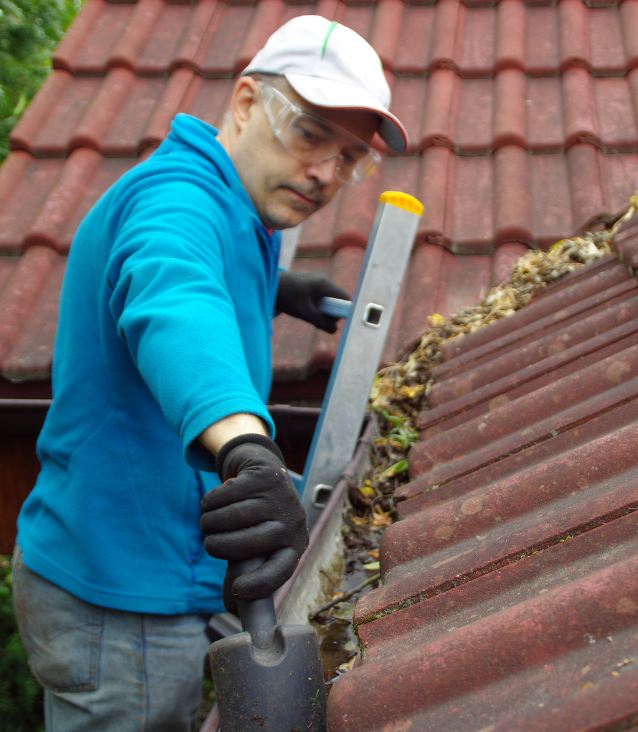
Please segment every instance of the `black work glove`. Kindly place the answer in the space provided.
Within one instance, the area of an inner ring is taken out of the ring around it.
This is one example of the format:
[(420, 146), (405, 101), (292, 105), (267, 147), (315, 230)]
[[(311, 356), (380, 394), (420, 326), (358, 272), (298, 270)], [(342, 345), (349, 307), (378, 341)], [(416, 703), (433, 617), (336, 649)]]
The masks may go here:
[(236, 599), (248, 601), (267, 597), (282, 585), (293, 573), (308, 543), (305, 513), (295, 487), (285, 467), (283, 456), (275, 443), (267, 437), (256, 434), (246, 434), (234, 438), (223, 445), (216, 457), (217, 473), (224, 483), (203, 496), (201, 503), (203, 513), (200, 524), (206, 536), (205, 548), (211, 556), (231, 562), (265, 556), (266, 560), (262, 566), (233, 580), (227, 570), (224, 586), (224, 603), (228, 611), (237, 614)]
[(327, 275), (306, 271), (288, 271), (282, 270), (279, 274), (279, 284), (276, 302), (276, 310), (304, 320), (329, 333), (335, 333), (338, 319), (322, 314), (319, 309), (319, 302), (324, 297), (331, 297), (346, 300), (351, 300), (350, 294), (335, 284)]

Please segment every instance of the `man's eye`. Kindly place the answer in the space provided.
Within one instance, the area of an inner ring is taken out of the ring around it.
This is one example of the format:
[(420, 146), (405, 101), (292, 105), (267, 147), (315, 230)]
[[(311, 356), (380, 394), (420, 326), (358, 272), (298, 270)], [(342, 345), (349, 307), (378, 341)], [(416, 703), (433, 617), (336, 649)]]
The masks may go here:
[(297, 129), (298, 133), (305, 143), (312, 144), (320, 144), (322, 141), (322, 137), (314, 131), (306, 127), (302, 126), (298, 126)]
[(347, 150), (342, 152), (342, 158), (344, 162), (350, 165), (355, 165), (366, 155), (366, 151), (356, 150)]

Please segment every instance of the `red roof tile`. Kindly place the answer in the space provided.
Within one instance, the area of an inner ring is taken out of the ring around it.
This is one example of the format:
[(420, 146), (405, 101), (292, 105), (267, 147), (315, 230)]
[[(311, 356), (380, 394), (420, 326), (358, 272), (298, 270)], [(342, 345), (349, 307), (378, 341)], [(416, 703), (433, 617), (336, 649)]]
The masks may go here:
[[(363, 656), (363, 664), (337, 681), (329, 698), (329, 722), (331, 730), (448, 730), (585, 732), (603, 729), (630, 729), (638, 713), (638, 594), (636, 551), (636, 482), (638, 463), (634, 446), (638, 416), (638, 290), (614, 256), (567, 277), (531, 305), (512, 316), (447, 343), (445, 359), (430, 396), (435, 408), (422, 414), (421, 426), (434, 425), (409, 453), (411, 482), (395, 491), (401, 520), (386, 530), (379, 547), (383, 586), (359, 599), (355, 614)], [(620, 237), (624, 257), (638, 247), (636, 228)], [(603, 309), (598, 304), (623, 288), (629, 297)], [(561, 325), (549, 332), (548, 318)]]
[[(589, 7), (579, 0), (561, 0), (557, 5), (509, 0), (494, 3), (448, 0), (410, 6), (401, 0), (379, 0), (376, 4), (322, 0), (314, 4), (261, 0), (254, 4), (204, 0), (195, 3), (140, 0), (136, 3), (88, 0), (53, 56), (54, 71), (11, 134), (12, 152), (0, 172), (0, 257), (17, 257), (34, 245), (45, 245), (65, 255), (81, 217), (113, 181), (161, 143), (176, 112), (189, 112), (219, 127), (235, 76), (276, 28), (294, 16), (314, 12), (347, 24), (369, 40), (383, 59), (393, 92), (393, 109), (405, 122), (412, 142), (406, 155), (388, 154), (379, 173), (355, 189), (344, 189), (333, 203), (302, 226), (296, 267), (324, 268), (354, 288), (353, 260), (337, 251), (366, 245), (380, 191), (399, 188), (419, 197), (425, 206), (414, 254), (385, 358), (392, 361), (417, 338), (431, 312), (446, 314), (471, 303), (505, 274), (525, 245), (546, 246), (622, 209), (638, 180), (638, 24), (638, 0)], [(298, 379), (329, 365), (337, 347), (334, 339), (306, 331), (305, 326), (280, 317), (275, 338), (276, 378)], [(21, 378), (41, 378), (45, 369), (24, 367)], [(37, 311), (29, 309), (21, 314), (26, 327)], [(26, 340), (20, 348), (40, 348), (36, 340)], [(9, 376), (8, 367), (0, 362), (0, 373)], [(55, 308), (47, 311), (54, 329)]]

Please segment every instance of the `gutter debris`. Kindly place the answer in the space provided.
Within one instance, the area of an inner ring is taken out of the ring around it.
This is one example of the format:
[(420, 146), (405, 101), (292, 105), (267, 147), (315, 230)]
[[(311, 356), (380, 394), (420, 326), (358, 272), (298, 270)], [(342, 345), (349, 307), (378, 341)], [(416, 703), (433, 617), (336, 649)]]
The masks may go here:
[[(428, 410), (428, 396), (434, 381), (432, 370), (442, 362), (442, 345), (447, 341), (464, 335), (510, 315), (528, 305), (532, 299), (561, 277), (615, 252), (613, 241), (625, 222), (633, 217), (638, 209), (638, 193), (631, 197), (627, 210), (619, 216), (611, 228), (590, 232), (557, 242), (547, 251), (531, 250), (517, 261), (507, 282), (494, 286), (478, 305), (463, 309), (448, 319), (436, 314), (431, 316), (429, 326), (414, 349), (404, 356), (402, 360), (379, 371), (372, 388), (369, 408), (380, 416), (380, 436), (373, 442), (372, 469), (367, 483), (376, 496), (390, 496), (398, 486), (408, 482), (407, 465), (407, 452), (418, 439), (416, 420), (418, 414)], [(395, 505), (387, 503), (388, 510), (393, 511)]]
[[(330, 601), (312, 613), (311, 620), (326, 627), (337, 621), (351, 621), (357, 596), (379, 585), (379, 544), (383, 531), (397, 519), (393, 495), (396, 489), (409, 481), (407, 454), (420, 437), (415, 423), (419, 414), (428, 410), (428, 396), (434, 381), (432, 370), (442, 362), (442, 345), (447, 341), (464, 335), (510, 315), (528, 305), (532, 299), (561, 277), (615, 252), (614, 241), (622, 226), (638, 212), (638, 191), (630, 200), (628, 207), (608, 229), (593, 231), (557, 242), (548, 251), (530, 250), (515, 263), (508, 281), (493, 287), (478, 305), (461, 310), (447, 319), (437, 314), (432, 315), (419, 343), (398, 362), (379, 371), (371, 391), (369, 408), (376, 420), (376, 435), (370, 442), (371, 469), (361, 483), (349, 482), (349, 503), (344, 510), (343, 537), (346, 548), (344, 581)], [(354, 648), (350, 660), (336, 668), (331, 682), (352, 668), (355, 658)]]

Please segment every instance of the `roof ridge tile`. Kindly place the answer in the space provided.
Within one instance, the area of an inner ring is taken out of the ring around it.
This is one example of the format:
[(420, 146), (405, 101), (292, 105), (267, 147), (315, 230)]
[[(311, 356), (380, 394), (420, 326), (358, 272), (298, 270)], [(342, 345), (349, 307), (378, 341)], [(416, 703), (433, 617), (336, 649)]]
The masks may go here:
[(21, 383), (27, 381), (42, 380), (50, 377), (59, 307), (59, 295), (66, 267), (66, 258), (60, 257), (54, 265), (50, 274), (43, 286), (41, 294), (37, 298), (28, 319), (5, 359), (2, 368), (2, 376), (11, 381)]
[[(633, 280), (629, 279), (611, 288), (608, 295), (602, 293), (597, 297), (590, 300), (591, 307), (582, 308), (578, 307), (569, 308), (566, 317), (555, 317), (549, 316), (541, 321), (543, 329), (524, 327), (525, 335), (519, 339), (508, 342), (501, 348), (478, 359), (455, 372), (458, 376), (468, 371), (479, 368), (498, 358), (514, 353), (536, 341), (541, 333), (548, 335), (555, 335), (570, 327), (575, 327), (582, 319), (613, 308), (617, 305), (636, 297), (636, 287)], [(453, 418), (446, 418), (439, 429), (446, 429), (458, 422)], [(526, 390), (514, 389), (510, 398), (518, 398)], [(475, 416), (472, 410), (466, 413), (467, 418)], [(466, 421), (465, 417), (459, 421)]]
[(559, 70), (563, 71), (572, 66), (579, 66), (591, 71), (591, 50), (588, 12), (583, 0), (561, 0), (558, 4), (558, 23), (560, 63)]
[(613, 153), (624, 151), (635, 152), (638, 148), (638, 129), (635, 116), (635, 104), (632, 98), (632, 90), (628, 78), (613, 78), (609, 77), (597, 79), (593, 85), (596, 113), (601, 147), (604, 151)]
[(403, 0), (378, 0), (373, 22), (370, 44), (381, 58), (384, 68), (390, 71), (395, 71), (395, 60), (403, 25), (404, 10), (406, 6)]
[(512, 269), (520, 257), (524, 256), (529, 250), (528, 246), (518, 241), (505, 241), (495, 247), (491, 260), (490, 288), (503, 284), (508, 281), (511, 274)]
[(207, 32), (203, 39), (195, 61), (196, 67), (204, 77), (212, 78), (230, 76), (237, 71), (237, 58), (247, 32), (247, 27), (254, 12), (254, 6), (242, 4), (227, 4), (220, 2), (212, 18)]
[[(490, 156), (455, 156), (448, 177), (448, 199), (452, 204), (448, 206), (444, 234), (444, 241), (449, 243), (449, 248), (453, 253), (474, 254), (487, 254), (493, 251), (494, 213), (494, 159)], [(463, 205), (456, 204), (463, 201)]]
[(429, 318), (436, 310), (438, 291), (441, 286), (441, 272), (443, 263), (444, 249), (440, 246), (428, 243), (422, 243), (415, 246), (412, 257), (411, 264), (406, 274), (406, 279), (402, 289), (406, 303), (410, 303), (410, 307), (402, 309), (403, 314), (396, 353), (402, 355), (413, 347)]
[(454, 100), (458, 95), (460, 80), (457, 74), (453, 70), (445, 68), (438, 68), (433, 70), (428, 79), (419, 140), (417, 144), (422, 149), (431, 145), (442, 145), (452, 148), (454, 144), (454, 134), (452, 127)]
[(52, 57), (52, 64), (54, 69), (63, 69), (72, 73), (75, 60), (78, 54), (105, 8), (106, 4), (105, 0), (85, 0), (84, 4), (60, 42)]
[(197, 70), (197, 59), (205, 37), (219, 5), (219, 0), (199, 0), (192, 12), (187, 25), (176, 49), (174, 59), (171, 66), (171, 70), (176, 67), (183, 66)]
[(495, 76), (494, 87), (494, 100), (492, 130), (492, 151), (503, 145), (517, 145), (526, 150), (530, 149), (527, 137), (527, 109), (526, 103), (527, 93), (527, 80), (525, 74), (517, 69), (512, 68), (500, 70)]
[(90, 33), (83, 44), (78, 48), (73, 60), (73, 75), (78, 76), (88, 76), (99, 77), (104, 75), (110, 56), (129, 20), (131, 14), (135, 9), (135, 3), (106, 2), (103, 6), (103, 11), (96, 19)]
[[(495, 514), (501, 517), (497, 524), (519, 519), (545, 505), (571, 496), (574, 488), (585, 491), (594, 484), (616, 479), (627, 472), (638, 473), (635, 454), (618, 461), (610, 456), (610, 447), (618, 449), (629, 445), (634, 422), (619, 428), (611, 434), (594, 435), (589, 441), (576, 444), (564, 452), (557, 452), (545, 458), (542, 464), (528, 462), (517, 471), (493, 481), (485, 482), (469, 492), (460, 494), (443, 503), (411, 513), (406, 519), (394, 524), (384, 535), (380, 547), (385, 571), (390, 572), (405, 562), (417, 559), (434, 558), (438, 552), (454, 551), (454, 546), (493, 527)], [(537, 481), (535, 491), (522, 498), (521, 493), (524, 486)], [(565, 468), (569, 463), (585, 468), (573, 472), (565, 479)], [(454, 523), (452, 531), (444, 532), (439, 529)], [(414, 538), (410, 543), (405, 542), (406, 533)], [(598, 466), (596, 471), (587, 470), (590, 464)], [(563, 480), (555, 480), (560, 475)]]
[(427, 474), (419, 476), (401, 488), (404, 499), (398, 502), (397, 508), (400, 518), (446, 503), (451, 500), (470, 494), (479, 487), (509, 478), (533, 466), (543, 466), (548, 459), (568, 452), (581, 445), (586, 444), (604, 435), (610, 435), (619, 429), (635, 422), (638, 417), (638, 400), (633, 400), (593, 419), (582, 423), (575, 428), (564, 431), (550, 440), (546, 440), (530, 447), (447, 483), (434, 490), (428, 490)]
[(128, 68), (116, 67), (109, 70), (95, 95), (87, 107), (82, 118), (74, 130), (68, 130), (71, 134), (68, 148), (88, 147), (103, 152), (103, 144), (136, 83), (136, 75)]
[[(619, 462), (621, 470), (609, 469), (592, 474), (579, 471), (565, 479), (571, 460), (587, 461), (587, 446), (552, 459), (542, 466), (534, 466), (495, 484), (483, 486), (470, 494), (412, 516), (394, 525), (398, 528), (383, 537), (380, 547), (381, 564), (387, 564), (392, 557), (398, 565), (387, 573), (384, 585), (364, 596), (357, 606), (353, 622), (365, 624), (379, 615), (394, 613), (414, 603), (423, 602), (523, 559), (632, 513), (631, 487), (638, 473), (632, 458)], [(521, 501), (522, 481), (533, 484), (535, 502)], [(614, 442), (615, 435), (602, 440), (606, 445), (627, 449), (627, 431), (622, 429), (624, 439)], [(594, 454), (600, 466), (600, 445)], [(396, 546), (402, 539), (405, 547)], [(601, 480), (605, 472), (609, 479)], [(406, 542), (406, 530), (411, 534)]]
[[(332, 690), (328, 707), (328, 725), (335, 732), (369, 729), (434, 729), (442, 720), (449, 730), (468, 729), (468, 719), (489, 723), (488, 729), (497, 729), (491, 722), (503, 719), (502, 703), (496, 706), (500, 716), (489, 715), (499, 686), (513, 704), (498, 731), (517, 729), (550, 729), (561, 732), (573, 729), (574, 716), (578, 717), (579, 729), (587, 729), (587, 719), (602, 727), (607, 719), (615, 719), (614, 708), (627, 719), (635, 708), (634, 673), (621, 684), (618, 679), (603, 681), (587, 694), (581, 693), (582, 678), (573, 672), (588, 661), (595, 662), (602, 651), (584, 645), (583, 637), (600, 638), (601, 617), (606, 619), (607, 632), (621, 638), (634, 631), (635, 619), (632, 613), (619, 612), (625, 605), (636, 606), (635, 574), (638, 567), (638, 559), (630, 557), (574, 580), (512, 607), (507, 607), (425, 644), (415, 643), (409, 651), (358, 668), (342, 677)], [(536, 697), (523, 696), (524, 710), (534, 721), (522, 719), (520, 725), (510, 718), (520, 707), (523, 686), (536, 690), (547, 685), (543, 699), (550, 698), (550, 704), (539, 706)], [(622, 657), (612, 643), (602, 647), (614, 656), (603, 661), (605, 669), (614, 668), (613, 662)], [(366, 603), (377, 590), (362, 596), (360, 603)], [(527, 672), (537, 672), (531, 685)], [(603, 704), (605, 715), (593, 712)], [(502, 683), (509, 679), (519, 680), (515, 685)], [(569, 618), (570, 632), (566, 632), (565, 618)], [(566, 661), (573, 655), (577, 656), (571, 664)], [(429, 691), (424, 701), (424, 688)]]
[(5, 160), (0, 168), (0, 201), (7, 201), (15, 191), (22, 180), (33, 161), (32, 155), (25, 151), (21, 150), (16, 150), (11, 152)]
[(610, 205), (605, 205), (601, 158), (602, 153), (590, 144), (577, 142), (566, 150), (566, 154), (573, 221), (576, 232), (583, 232), (602, 220), (612, 218), (611, 214), (606, 213), (614, 208)]
[(430, 52), (428, 62), (428, 68), (430, 72), (437, 68), (443, 68), (454, 69), (457, 38), (465, 11), (465, 6), (458, 0), (437, 0), (431, 36)]
[[(0, 212), (0, 256), (9, 256), (24, 253), (26, 233), (55, 185), (64, 164), (63, 159), (35, 159), (27, 153), (20, 152), (12, 154), (24, 156), (20, 162), (24, 165), (24, 173), (13, 189), (5, 191)], [(25, 164), (28, 157), (29, 165)], [(5, 177), (0, 173), (0, 179)]]
[(256, 5), (254, 13), (251, 19), (235, 60), (234, 71), (239, 72), (245, 68), (256, 54), (265, 44), (268, 39), (280, 25), (285, 6), (283, 0), (260, 0)]
[(612, 306), (583, 317), (578, 321), (550, 333), (540, 332), (536, 338), (512, 350), (506, 350), (502, 353), (497, 352), (487, 361), (433, 384), (429, 396), (429, 410), (426, 414), (431, 414), (432, 410), (470, 393), (508, 375), (561, 353), (626, 323), (634, 318), (638, 319), (638, 296), (617, 303)]
[[(555, 544), (527, 558), (529, 562), (514, 562), (476, 579), (471, 583), (452, 588), (445, 595), (439, 595), (359, 626), (357, 630), (360, 641), (365, 648), (366, 663), (384, 656), (393, 655), (414, 644), (414, 640), (426, 641), (445, 632), (450, 625), (466, 625), (469, 613), (475, 618), (492, 612), (490, 605), (497, 598), (511, 600), (511, 593), (515, 593), (515, 605), (539, 594), (539, 589), (552, 589), (564, 582), (564, 568), (586, 560), (589, 567), (594, 569), (614, 562), (619, 550), (628, 557), (637, 538), (631, 524), (631, 516), (627, 515), (580, 534), (571, 541)], [(450, 613), (451, 599), (457, 598)]]
[(596, 273), (584, 282), (579, 281), (540, 300), (532, 302), (509, 317), (500, 319), (461, 337), (448, 340), (442, 346), (443, 363), (434, 368), (433, 373), (437, 379), (459, 370), (464, 366), (499, 351), (505, 346), (523, 339), (530, 333), (541, 332), (552, 322), (556, 323), (564, 321), (574, 314), (585, 311), (602, 302), (606, 302), (614, 296), (613, 288), (628, 284), (633, 287), (638, 286), (636, 282), (630, 278), (624, 267), (619, 263), (616, 267)]
[[(614, 252), (590, 263), (562, 276), (558, 279), (548, 284), (546, 289), (542, 290), (534, 295), (532, 302), (537, 302), (566, 288), (578, 281), (588, 279), (596, 274), (607, 270), (617, 266), (619, 261), (622, 263), (622, 258)], [(617, 239), (613, 242), (616, 244)]]
[[(473, 471), (542, 440), (549, 439), (579, 423), (638, 396), (638, 346), (632, 346), (618, 354), (613, 354), (531, 392), (447, 430), (417, 443), (408, 454), (410, 478), (427, 473), (430, 486), (437, 485)], [(399, 487), (396, 497), (406, 497)]]
[(507, 68), (518, 69), (522, 71), (526, 71), (526, 9), (524, 0), (500, 0), (497, 6), (496, 15), (494, 62), (494, 71), (497, 72)]
[(490, 78), (494, 72), (495, 57), (496, 27), (497, 8), (493, 6), (489, 7), (485, 5), (477, 6), (468, 7), (464, 6), (460, 15), (460, 19), (455, 50), (455, 60), (462, 78)]
[(499, 148), (494, 155), (494, 244), (498, 245), (510, 241), (521, 241), (529, 244), (533, 243), (532, 220), (532, 207), (529, 168), (529, 156), (525, 149), (515, 144), (506, 144)]
[(178, 68), (172, 73), (140, 139), (139, 153), (147, 146), (158, 146), (164, 139), (168, 133), (172, 121), (178, 111), (183, 100), (196, 74), (190, 69), (184, 68)]
[(206, 122), (216, 128), (221, 128), (229, 97), (235, 83), (233, 79), (213, 80), (205, 80), (199, 74), (195, 74), (180, 104), (178, 112), (190, 114)]
[(49, 119), (52, 109), (63, 96), (73, 79), (70, 73), (63, 70), (57, 69), (52, 72), (22, 115), (9, 135), (9, 140), (12, 150), (22, 149), (31, 152), (35, 142), (43, 127)]
[(337, 11), (338, 13), (340, 3), (339, 0), (316, 0), (315, 10), (316, 14), (331, 20), (336, 19)]
[(594, 80), (589, 72), (582, 68), (574, 67), (565, 70), (561, 75), (561, 86), (563, 105), (563, 114), (565, 142), (565, 148), (569, 147), (576, 142), (588, 143), (601, 147), (602, 143), (600, 138), (594, 93)]
[(383, 175), (384, 160), (378, 168), (381, 175), (369, 177), (355, 187), (344, 188), (336, 219), (333, 243), (335, 249), (345, 246), (354, 245), (365, 248), (367, 244), (369, 223), (374, 220), (378, 204)]
[(25, 238), (25, 246), (42, 245), (52, 247), (64, 254), (66, 249), (62, 242), (62, 237), (74, 213), (85, 195), (91, 181), (97, 172), (102, 162), (102, 156), (96, 150), (84, 147), (74, 150), (66, 161), (57, 181), (31, 225)]
[(424, 203), (424, 211), (421, 217), (418, 231), (417, 240), (421, 242), (426, 241), (438, 244), (442, 244), (448, 205), (451, 200), (448, 196), (449, 185), (448, 181), (453, 153), (447, 147), (431, 146), (424, 151), (421, 156), (418, 197)]
[(59, 254), (49, 247), (45, 246), (33, 246), (28, 249), (20, 259), (0, 292), (0, 311), (2, 315), (0, 322), (0, 371), (2, 371), (5, 360), (19, 336), (43, 288), (59, 258)]
[(423, 76), (428, 68), (428, 61), (433, 40), (432, 34), (436, 9), (435, 4), (419, 5), (412, 5), (406, 4), (403, 11), (403, 17), (404, 21), (402, 30), (401, 41), (397, 49), (394, 61), (394, 72), (409, 75)]
[[(443, 402), (441, 391), (435, 396), (439, 398), (432, 401), (432, 407), (428, 414), (437, 409), (447, 417), (469, 417), (469, 411), (475, 412), (472, 408), (479, 407), (485, 414), (498, 404), (513, 400), (542, 386), (541, 381), (549, 381), (546, 377), (557, 379), (568, 371), (574, 372), (603, 358), (604, 354), (611, 355), (611, 351), (617, 352), (638, 344), (638, 323), (634, 320), (612, 327), (608, 330), (576, 343), (557, 353), (549, 354), (544, 358), (535, 360), (517, 369), (514, 364), (501, 376), (495, 375), (482, 385), (473, 383), (472, 374), (467, 372), (459, 376), (454, 385), (448, 381), (442, 382), (442, 386), (452, 386), (448, 391), (448, 399)], [(461, 393), (454, 397), (454, 388)]]
[(638, 67), (638, 0), (624, 0), (618, 5), (621, 21), (621, 26), (627, 66), (630, 69)]
[(116, 44), (109, 57), (106, 68), (123, 67), (135, 72), (137, 62), (154, 30), (165, 4), (164, 0), (138, 0), (119, 36)]

